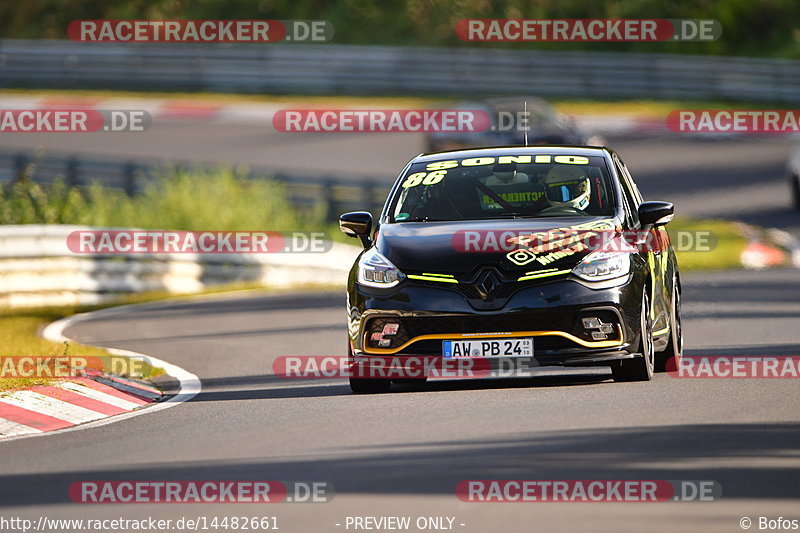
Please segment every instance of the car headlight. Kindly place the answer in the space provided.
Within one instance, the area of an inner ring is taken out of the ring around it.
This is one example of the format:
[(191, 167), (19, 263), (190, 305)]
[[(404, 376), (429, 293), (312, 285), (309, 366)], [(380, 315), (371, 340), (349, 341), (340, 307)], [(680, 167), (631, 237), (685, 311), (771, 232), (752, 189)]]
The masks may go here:
[(626, 276), (630, 272), (631, 258), (629, 252), (612, 252), (596, 251), (588, 255), (573, 269), (573, 273), (580, 278), (589, 281), (602, 281), (614, 279)]
[(371, 248), (362, 255), (358, 262), (358, 283), (363, 286), (383, 288), (388, 288), (396, 286), (399, 282), (405, 279), (405, 275), (386, 258), (379, 252), (375, 248)]

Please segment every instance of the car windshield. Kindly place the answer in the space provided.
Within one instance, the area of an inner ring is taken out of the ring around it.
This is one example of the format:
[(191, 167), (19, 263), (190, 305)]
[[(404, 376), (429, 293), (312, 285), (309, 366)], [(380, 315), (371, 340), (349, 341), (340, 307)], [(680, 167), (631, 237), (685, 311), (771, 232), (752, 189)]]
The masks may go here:
[(586, 156), (558, 154), (537, 154), (533, 155), (515, 155), (487, 156), (459, 159), (449, 159), (413, 164), (400, 179), (400, 184), (391, 203), (392, 220), (396, 222), (435, 221), (529, 217), (588, 216), (611, 216), (614, 212), (614, 194), (605, 160), (602, 156)]

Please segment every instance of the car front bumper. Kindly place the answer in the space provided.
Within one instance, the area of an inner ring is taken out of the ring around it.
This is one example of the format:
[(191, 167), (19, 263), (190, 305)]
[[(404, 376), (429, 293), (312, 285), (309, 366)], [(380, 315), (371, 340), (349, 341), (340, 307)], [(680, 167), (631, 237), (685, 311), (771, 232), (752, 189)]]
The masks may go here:
[[(442, 340), (493, 338), (533, 338), (534, 354), (526, 364), (530, 366), (584, 366), (609, 365), (616, 361), (640, 356), (634, 349), (638, 346), (641, 298), (644, 282), (631, 274), (620, 286), (600, 289), (595, 288), (572, 277), (527, 285), (512, 292), (499, 308), (478, 310), (463, 293), (451, 288), (403, 282), (395, 290), (371, 289), (352, 283), (348, 295), (349, 317), (349, 339), (354, 364), (365, 364), (372, 358), (404, 360), (416, 357), (442, 357)], [(599, 317), (602, 322), (613, 325), (613, 331), (603, 339), (594, 339), (581, 320), (586, 317)], [(377, 336), (387, 324), (396, 325), (397, 333), (384, 336), (383, 346)]]

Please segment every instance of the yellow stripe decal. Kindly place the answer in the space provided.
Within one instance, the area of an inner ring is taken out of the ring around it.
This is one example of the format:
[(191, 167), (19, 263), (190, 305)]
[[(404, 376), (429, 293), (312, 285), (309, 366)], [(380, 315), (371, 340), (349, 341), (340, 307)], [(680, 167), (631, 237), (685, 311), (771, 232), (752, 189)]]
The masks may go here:
[(411, 279), (421, 280), (428, 281), (432, 281), (450, 283), (458, 283), (458, 281), (454, 279), (444, 278), (427, 275), (414, 275), (410, 274), (406, 276)]
[(365, 333), (364, 352), (368, 354), (395, 354), (412, 344), (420, 341), (429, 340), (468, 339), (481, 338), (520, 337), (560, 336), (588, 348), (598, 348), (615, 347), (623, 344), (621, 327), (617, 325), (618, 340), (592, 341), (585, 341), (568, 333), (560, 331), (535, 331), (457, 334), (434, 334), (422, 335), (411, 339), (399, 347), (395, 348), (367, 348), (366, 337)]
[(540, 272), (535, 274), (531, 274), (520, 277), (517, 281), (523, 281), (540, 278), (558, 275), (568, 273), (572, 271), (568, 270), (557, 270), (559, 271), (545, 272)]

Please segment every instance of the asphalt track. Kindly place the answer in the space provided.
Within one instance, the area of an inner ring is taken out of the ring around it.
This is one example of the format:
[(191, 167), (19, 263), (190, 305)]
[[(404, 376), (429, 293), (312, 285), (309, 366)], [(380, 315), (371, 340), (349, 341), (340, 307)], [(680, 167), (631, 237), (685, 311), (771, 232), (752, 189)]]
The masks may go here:
[[(99, 428), (4, 443), (0, 495), (2, 516), (95, 517), (278, 515), (285, 531), (336, 531), (347, 515), (454, 515), (461, 531), (550, 529), (560, 531), (736, 531), (741, 516), (790, 516), (798, 511), (800, 460), (800, 403), (796, 380), (679, 379), (661, 373), (650, 383), (618, 384), (602, 369), (524, 379), (436, 383), (417, 388), (406, 386), (381, 396), (354, 396), (342, 380), (283, 380), (271, 375), (272, 360), (279, 355), (340, 355), (344, 337), (343, 295), (334, 293), (274, 296), (254, 295), (148, 305), (74, 326), (65, 332), (76, 340), (150, 353), (181, 366), (201, 377), (204, 391), (184, 405)], [(686, 275), (685, 287), (686, 333), (690, 355), (800, 355), (796, 326), (800, 311), (800, 287), (795, 270)], [(230, 480), (234, 479), (328, 481), (336, 487), (337, 496), (327, 504), (226, 505), (76, 505), (67, 498), (68, 485), (78, 480)], [(559, 503), (495, 504), (458, 502), (453, 489), (463, 479), (699, 479), (719, 481), (725, 498), (712, 503)]]
[[(383, 396), (353, 396), (344, 381), (287, 381), (271, 375), (273, 358), (283, 355), (341, 355), (344, 345), (346, 318), (342, 293), (271, 296), (249, 295), (147, 305), (73, 326), (65, 332), (76, 340), (150, 353), (200, 376), (204, 389), (192, 402), (95, 429), (0, 443), (3, 459), (0, 481), (0, 516), (83, 518), (278, 515), (283, 532), (343, 531), (346, 515), (454, 516), (459, 531), (740, 531), (740, 517), (800, 518), (800, 401), (796, 380), (677, 379), (660, 373), (651, 383), (615, 384), (604, 369), (512, 380), (428, 384), (421, 389), (406, 386)], [(686, 140), (640, 139), (615, 143), (649, 199), (675, 200), (679, 211), (733, 216), (796, 230), (800, 216), (790, 210), (783, 170), (788, 140), (705, 142)], [(800, 355), (800, 275), (797, 270), (685, 274), (684, 312), (688, 355)], [(329, 481), (338, 495), (328, 504), (227, 505), (74, 505), (66, 489), (79, 480), (233, 480)], [(459, 502), (454, 493), (455, 484), (466, 479), (705, 479), (721, 483), (724, 499), (709, 503), (561, 503), (495, 504)], [(314, 139), (291, 149), (309, 154), (297, 167), (327, 158), (356, 172), (360, 161), (335, 153), (344, 144), (353, 155), (380, 159), (371, 149), (391, 139), (377, 134), (363, 139)], [(390, 167), (394, 169), (415, 151), (403, 153), (394, 145)]]

